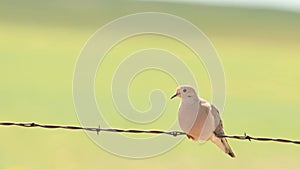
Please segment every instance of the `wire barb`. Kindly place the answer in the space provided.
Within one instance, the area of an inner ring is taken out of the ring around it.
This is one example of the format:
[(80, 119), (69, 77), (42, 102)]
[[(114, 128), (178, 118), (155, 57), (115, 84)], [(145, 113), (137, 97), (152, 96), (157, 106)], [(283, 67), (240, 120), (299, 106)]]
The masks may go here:
[[(77, 130), (82, 130), (96, 132), (98, 136), (100, 132), (110, 132), (131, 133), (144, 133), (159, 134), (163, 134), (170, 135), (175, 137), (181, 135), (186, 135), (186, 133), (181, 131), (172, 131), (152, 130), (147, 130), (127, 129), (107, 128), (101, 128), (100, 125), (96, 128), (90, 127), (72, 126), (66, 125), (58, 125), (44, 124), (40, 124), (32, 122), (0, 122), (0, 126), (12, 126), (27, 127), (25, 128), (32, 127), (30, 128), (35, 127), (51, 129), (56, 129)], [(250, 136), (245, 133), (241, 136), (231, 135), (217, 135), (217, 137), (222, 138), (226, 138), (242, 140), (247, 140), (252, 141), (250, 140), (263, 141), (269, 141), (285, 143), (300, 144), (300, 140), (293, 140), (278, 138), (276, 138), (254, 137)]]

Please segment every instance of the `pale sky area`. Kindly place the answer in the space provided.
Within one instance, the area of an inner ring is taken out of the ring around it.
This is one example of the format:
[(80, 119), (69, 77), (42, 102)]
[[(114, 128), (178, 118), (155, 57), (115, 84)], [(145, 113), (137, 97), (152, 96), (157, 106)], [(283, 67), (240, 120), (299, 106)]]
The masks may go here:
[(160, 1), (179, 2), (197, 2), (207, 4), (223, 5), (236, 6), (256, 7), (265, 8), (273, 8), (277, 9), (295, 11), (300, 12), (300, 0), (141, 0), (144, 1)]

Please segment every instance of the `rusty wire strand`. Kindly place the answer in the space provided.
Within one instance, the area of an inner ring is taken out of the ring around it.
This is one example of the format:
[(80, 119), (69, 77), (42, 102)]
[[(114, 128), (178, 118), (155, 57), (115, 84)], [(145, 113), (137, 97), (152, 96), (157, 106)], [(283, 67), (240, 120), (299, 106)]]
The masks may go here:
[[(147, 130), (127, 129), (108, 128), (94, 127), (90, 127), (72, 126), (66, 125), (62, 126), (62, 125), (41, 124), (40, 124), (32, 122), (0, 122), (0, 126), (16, 126), (29, 128), (31, 127), (35, 127), (51, 129), (57, 129), (78, 130), (82, 130), (95, 132), (98, 134), (101, 132), (112, 132), (133, 133), (143, 133), (160, 134), (164, 134), (173, 136), (186, 135), (186, 133), (181, 131), (172, 131), (152, 130)], [(218, 137), (222, 138), (226, 138), (242, 140), (247, 140), (252, 141), (250, 140), (263, 141), (269, 141), (285, 143), (300, 144), (300, 140), (293, 140), (277, 138), (256, 137), (254, 137), (250, 136), (245, 133), (245, 134), (241, 136), (231, 135), (218, 135)]]

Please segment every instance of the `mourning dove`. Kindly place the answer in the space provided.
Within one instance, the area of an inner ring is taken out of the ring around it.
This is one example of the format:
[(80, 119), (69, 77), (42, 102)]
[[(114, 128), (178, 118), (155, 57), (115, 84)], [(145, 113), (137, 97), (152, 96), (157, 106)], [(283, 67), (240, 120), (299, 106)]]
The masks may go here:
[(229, 155), (234, 159), (235, 155), (227, 142), (226, 138), (220, 138), (216, 136), (220, 135), (224, 135), (223, 125), (220, 116), (218, 109), (207, 101), (199, 97), (198, 96), (194, 88), (187, 85), (183, 85), (178, 87), (175, 94), (170, 98), (172, 99), (176, 97), (181, 97), (181, 103), (179, 108), (178, 117), (180, 126), (183, 131), (187, 133), (187, 137), (195, 141), (201, 141), (199, 140), (205, 141), (210, 140), (214, 143), (223, 151)]

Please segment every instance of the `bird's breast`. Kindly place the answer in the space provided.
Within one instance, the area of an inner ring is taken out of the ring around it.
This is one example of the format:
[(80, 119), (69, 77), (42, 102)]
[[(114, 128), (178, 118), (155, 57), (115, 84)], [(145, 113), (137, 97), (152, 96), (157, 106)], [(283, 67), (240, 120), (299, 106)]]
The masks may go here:
[(184, 132), (189, 133), (190, 129), (192, 128), (194, 123), (197, 118), (198, 111), (199, 107), (199, 104), (181, 104), (179, 108), (178, 117), (179, 123), (181, 128)]
[(215, 128), (212, 127), (214, 127), (213, 122), (213, 118), (210, 112), (210, 105), (202, 104), (196, 103), (198, 104), (181, 104), (179, 110), (178, 119), (179, 117), (179, 123), (182, 130), (187, 133), (195, 139), (193, 140), (200, 140), (198, 139), (204, 140), (208, 140), (212, 133)]

